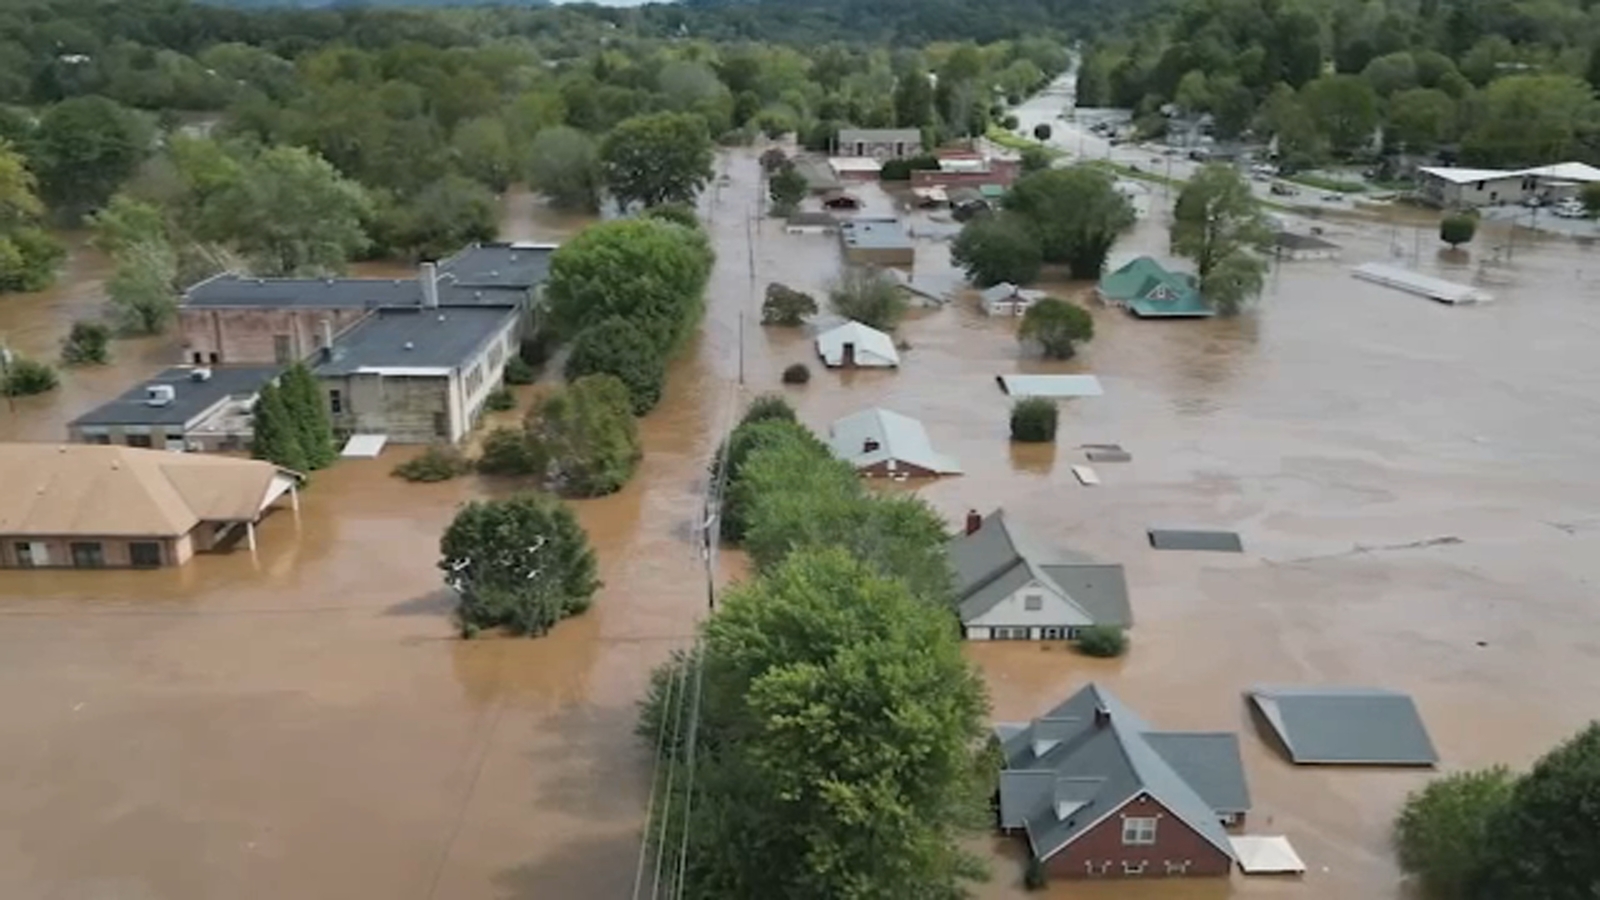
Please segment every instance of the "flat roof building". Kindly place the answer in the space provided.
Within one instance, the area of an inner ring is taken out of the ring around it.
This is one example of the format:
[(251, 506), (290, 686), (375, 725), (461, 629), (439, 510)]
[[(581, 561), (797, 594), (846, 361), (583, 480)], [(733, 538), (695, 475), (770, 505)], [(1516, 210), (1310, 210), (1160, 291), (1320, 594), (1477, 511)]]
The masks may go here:
[(913, 266), (915, 259), (915, 247), (903, 223), (895, 218), (855, 218), (841, 221), (839, 226), (840, 242), (847, 262), (885, 266)]
[(110, 401), (74, 419), (67, 427), (70, 439), (76, 443), (107, 444), (180, 451), (223, 451), (247, 449), (252, 433), (249, 414), (259, 390), (282, 370), (278, 365), (224, 368), (174, 367), (164, 371)]

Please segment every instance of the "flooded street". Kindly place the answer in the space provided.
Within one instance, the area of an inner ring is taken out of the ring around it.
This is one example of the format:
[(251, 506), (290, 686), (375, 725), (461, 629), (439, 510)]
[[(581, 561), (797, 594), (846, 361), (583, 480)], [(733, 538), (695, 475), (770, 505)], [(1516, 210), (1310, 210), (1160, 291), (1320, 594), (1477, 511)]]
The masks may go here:
[[(1137, 625), (1125, 660), (1089, 661), (1053, 644), (969, 644), (1001, 719), (1028, 719), (1091, 678), (1100, 679), (1160, 728), (1240, 729), (1252, 796), (1251, 831), (1288, 835), (1311, 869), (1304, 879), (1055, 885), (1048, 897), (1187, 900), (1294, 896), (1322, 900), (1401, 897), (1387, 829), (1400, 800), (1426, 773), (1292, 768), (1266, 748), (1247, 717), (1240, 692), (1255, 682), (1361, 683), (1412, 691), (1448, 768), (1529, 761), (1592, 716), (1600, 665), (1592, 582), (1600, 578), (1600, 487), (1590, 462), (1600, 437), (1600, 271), (1574, 243), (1519, 244), (1513, 265), (1484, 269), (1495, 304), (1453, 309), (1350, 278), (1348, 266), (1403, 251), (1445, 278), (1471, 280), (1492, 239), (1484, 234), (1464, 264), (1386, 224), (1327, 223), (1342, 261), (1282, 263), (1256, 313), (1233, 321), (1142, 322), (1096, 307), (1097, 338), (1071, 363), (1039, 363), (1017, 347), (1014, 320), (984, 318), (970, 299), (910, 316), (899, 333), (910, 344), (899, 372), (824, 372), (805, 331), (760, 328), (757, 295), (772, 279), (820, 293), (839, 266), (835, 237), (786, 235), (774, 219), (746, 232), (757, 189), (756, 151), (743, 151), (709, 201), (718, 256), (703, 333), (675, 362), (663, 404), (641, 423), (647, 454), (638, 476), (617, 496), (574, 504), (598, 551), (605, 585), (590, 612), (539, 640), (457, 641), (435, 565), (438, 537), (459, 502), (512, 487), (476, 478), (416, 486), (388, 477), (396, 454), (319, 473), (297, 517), (283, 510), (262, 526), (259, 555), (201, 556), (184, 569), (143, 572), (0, 572), (0, 897), (28, 898), (461, 898), (621, 897), (630, 891), (648, 785), (648, 762), (630, 733), (649, 669), (688, 639), (706, 601), (692, 529), (709, 452), (727, 418), (742, 359), (748, 394), (777, 388), (782, 367), (801, 360), (816, 369), (810, 385), (785, 391), (813, 427), (872, 404), (915, 416), (968, 474), (918, 488), (948, 519), (1001, 506), (1044, 538), (1126, 565)], [(0, 440), (55, 440), (66, 421), (173, 359), (161, 342), (116, 342), (113, 368), (65, 372), (60, 391), (0, 409)], [(0, 298), (0, 331), (23, 353), (50, 357), (71, 320), (97, 308), (105, 262), (79, 249), (57, 291)], [(1012, 448), (997, 372), (1095, 372), (1106, 396), (1066, 401), (1055, 447)], [(1155, 524), (1237, 528), (1245, 555), (1154, 553), (1142, 531)], [(582, 223), (512, 194), (504, 237), (557, 241)], [(1098, 466), (1102, 487), (1080, 487), (1069, 470), (1083, 442), (1121, 442), (1134, 461)], [(1115, 250), (1112, 262), (1167, 249), (1163, 201)], [(983, 899), (1021, 897), (1019, 862), (998, 854)], [(949, 266), (943, 244), (919, 245), (919, 275)], [(1460, 544), (1406, 548), (1445, 535)]]

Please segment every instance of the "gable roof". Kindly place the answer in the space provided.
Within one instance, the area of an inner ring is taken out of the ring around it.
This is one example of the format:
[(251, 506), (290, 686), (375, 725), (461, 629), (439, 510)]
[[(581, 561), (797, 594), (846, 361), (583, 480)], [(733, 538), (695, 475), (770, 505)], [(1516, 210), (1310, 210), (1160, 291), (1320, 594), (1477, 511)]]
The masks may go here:
[(1406, 694), (1382, 689), (1361, 687), (1255, 687), (1248, 695), (1286, 748), (1293, 763), (1302, 764), (1435, 765), (1439, 759), (1412, 699)]
[(1149, 256), (1139, 256), (1100, 279), (1098, 290), (1105, 299), (1127, 306), (1138, 317), (1208, 317), (1214, 314), (1187, 275), (1166, 269)]
[[(906, 463), (939, 474), (961, 474), (960, 464), (951, 457), (936, 452), (922, 424), (917, 420), (883, 408), (871, 408), (837, 420), (830, 425), (830, 442), (835, 455), (859, 468), (890, 460)], [(870, 443), (875, 447), (871, 450), (863, 449)]]
[(300, 476), (263, 461), (112, 445), (0, 444), (0, 534), (11, 536), (66, 537), (87, 536), (174, 537), (186, 534), (202, 521), (255, 521), (277, 478)]
[(818, 333), (816, 340), (819, 353), (830, 366), (842, 364), (843, 348), (845, 344), (853, 344), (858, 359), (863, 352), (882, 358), (892, 365), (898, 365), (899, 359), (893, 340), (888, 334), (856, 321), (852, 320)]
[(1002, 509), (985, 516), (977, 531), (952, 538), (948, 546), (948, 557), (954, 571), (958, 613), (964, 623), (981, 616), (1023, 586), (1035, 580), (1057, 592), (1068, 605), (1073, 618), (1061, 624), (1072, 626), (1099, 624), (1124, 626), (1132, 624), (1125, 574), (1121, 565), (1098, 563), (1082, 555), (1065, 551), (1046, 551), (1034, 545), (1030, 537), (1006, 518)]
[[(1000, 815), (1002, 827), (1025, 827), (1037, 859), (1048, 859), (1134, 798), (1147, 794), (1231, 860), (1235, 857), (1219, 816), (1249, 808), (1237, 743), (1216, 740), (1214, 735), (1154, 732), (1146, 722), (1103, 687), (1091, 682), (1051, 711), (1027, 724), (996, 727), (1006, 765), (1000, 776)], [(1230, 804), (1219, 809), (1201, 790)]]

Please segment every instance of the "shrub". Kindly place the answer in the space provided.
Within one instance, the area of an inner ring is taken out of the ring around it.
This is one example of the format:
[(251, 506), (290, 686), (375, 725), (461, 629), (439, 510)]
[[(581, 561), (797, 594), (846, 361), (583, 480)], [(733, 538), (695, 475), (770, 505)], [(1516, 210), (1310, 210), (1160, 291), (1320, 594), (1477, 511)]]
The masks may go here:
[(1091, 657), (1108, 658), (1118, 657), (1126, 651), (1127, 639), (1122, 627), (1106, 625), (1093, 625), (1080, 630), (1076, 645), (1079, 652)]
[(446, 583), (459, 597), (458, 617), (464, 637), (478, 629), (505, 627), (515, 634), (541, 635), (561, 619), (586, 611), (599, 584), (595, 557), (586, 534), (569, 508), (550, 496), (528, 493), (501, 500), (473, 502), (462, 508), (441, 538), (439, 567)]
[(781, 148), (773, 147), (763, 152), (760, 157), (760, 164), (763, 170), (770, 174), (790, 165), (789, 158)]
[(702, 226), (695, 209), (686, 203), (676, 202), (670, 202), (650, 207), (643, 211), (643, 215), (649, 217), (678, 224), (691, 229), (698, 229)]
[(547, 471), (554, 487), (572, 496), (591, 497), (614, 493), (631, 477), (642, 454), (627, 388), (614, 375), (598, 374), (581, 377), (564, 389), (545, 396), (528, 414), (526, 430), (532, 451), (548, 461)]
[(851, 267), (830, 287), (829, 298), (830, 306), (835, 313), (883, 331), (892, 331), (905, 312), (908, 304), (903, 293), (894, 282), (878, 271), (870, 268)]
[(775, 282), (768, 285), (762, 308), (762, 325), (799, 326), (807, 316), (816, 314), (819, 310), (815, 300), (810, 294), (789, 288), (784, 285)]
[(1055, 439), (1058, 423), (1058, 408), (1053, 401), (1043, 398), (1024, 398), (1014, 403), (1010, 418), (1011, 439), (1020, 442), (1050, 442)]
[(912, 168), (909, 160), (901, 159), (891, 159), (883, 162), (880, 168), (880, 181), (908, 181), (911, 176)]
[(485, 408), (490, 411), (500, 412), (514, 409), (516, 405), (515, 395), (506, 387), (498, 387), (485, 398)]
[(61, 360), (65, 365), (102, 365), (109, 362), (109, 343), (111, 336), (110, 328), (102, 323), (81, 320), (73, 323), (70, 333), (63, 341)]
[(1452, 214), (1441, 219), (1439, 231), (1440, 240), (1450, 245), (1454, 249), (1465, 243), (1469, 243), (1475, 235), (1477, 224), (1476, 217), (1466, 214)]
[(1016, 130), (1019, 126), (1019, 121), (1016, 115), (1007, 114), (1002, 120), (1003, 127), (1009, 131)]
[(518, 354), (507, 361), (504, 371), (504, 380), (507, 385), (526, 385), (534, 383), (537, 377), (537, 373), (534, 367), (527, 362), (522, 356)]
[(781, 379), (784, 384), (801, 385), (808, 383), (811, 377), (810, 368), (803, 363), (795, 363), (784, 369)]
[(1044, 170), (1050, 168), (1053, 157), (1049, 150), (1041, 147), (1031, 146), (1021, 150), (1021, 172), (1028, 173)]
[(1038, 123), (1033, 130), (1033, 134), (1036, 139), (1042, 142), (1050, 140), (1052, 133), (1052, 126), (1048, 123)]
[(529, 441), (525, 433), (520, 429), (509, 427), (499, 427), (490, 431), (483, 439), (480, 456), (475, 467), (482, 473), (500, 475), (525, 475), (542, 474), (544, 460), (541, 454)]
[(774, 420), (797, 422), (797, 414), (785, 398), (777, 394), (767, 394), (756, 397), (750, 404), (740, 421), (741, 426), (763, 421)]
[(435, 444), (418, 456), (395, 467), (392, 474), (411, 482), (439, 482), (451, 479), (469, 471), (470, 467), (465, 458), (457, 448), (449, 445)]
[(16, 357), (12, 361), (0, 384), (0, 393), (9, 396), (25, 396), (42, 394), (58, 387), (59, 381), (56, 371), (47, 364), (26, 358)]
[(574, 381), (587, 375), (604, 374), (616, 376), (627, 389), (633, 414), (643, 416), (659, 402), (665, 379), (666, 366), (656, 341), (643, 329), (627, 319), (613, 317), (580, 330), (574, 341), (565, 368), (566, 379)]

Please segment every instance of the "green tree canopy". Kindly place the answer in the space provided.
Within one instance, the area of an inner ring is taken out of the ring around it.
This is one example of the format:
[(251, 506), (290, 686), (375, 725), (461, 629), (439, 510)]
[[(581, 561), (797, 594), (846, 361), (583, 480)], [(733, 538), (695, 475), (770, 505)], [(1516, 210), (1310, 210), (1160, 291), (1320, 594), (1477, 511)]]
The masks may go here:
[(175, 252), (164, 239), (157, 238), (126, 245), (116, 255), (116, 270), (105, 286), (112, 308), (123, 329), (133, 334), (160, 334), (177, 316), (177, 295), (173, 285), (178, 270)]
[(1483, 92), (1480, 108), (1461, 146), (1463, 159), (1482, 165), (1540, 164), (1574, 157), (1582, 144), (1600, 133), (1600, 104), (1587, 82), (1566, 75), (1513, 75), (1495, 80)]
[(652, 217), (613, 221), (592, 226), (564, 244), (553, 256), (546, 292), (557, 327), (570, 334), (613, 317), (625, 318), (648, 332), (663, 353), (672, 347), (686, 334), (702, 308), (702, 295), (710, 270), (711, 256), (702, 234)]
[(1442, 90), (1427, 88), (1418, 88), (1399, 92), (1390, 98), (1387, 112), (1385, 142), (1387, 146), (1402, 147), (1411, 152), (1426, 152), (1453, 138), (1456, 131), (1457, 102)]
[(207, 201), (203, 219), (206, 238), (230, 243), (246, 255), (257, 273), (269, 276), (318, 274), (342, 271), (348, 260), (368, 244), (362, 223), (371, 213), (371, 203), (362, 187), (343, 178), (327, 161), (299, 147), (271, 147), (246, 163), (239, 177), (225, 184)]
[(1038, 240), (1030, 228), (1029, 221), (1014, 213), (969, 220), (951, 246), (951, 260), (966, 272), (968, 278), (981, 287), (1007, 282), (1018, 285), (1028, 284), (1037, 278), (1042, 264), (1042, 254)]
[(1515, 778), (1503, 766), (1484, 770), (1461, 772), (1433, 780), (1422, 789), (1409, 795), (1395, 823), (1394, 840), (1402, 869), (1419, 878), (1428, 896), (1437, 900), (1462, 900), (1478, 872), (1489, 821), (1503, 810), (1510, 797)]
[(769, 195), (771, 202), (774, 215), (783, 216), (791, 214), (805, 197), (807, 190), (807, 182), (794, 165), (787, 162), (774, 171), (769, 180)]
[(152, 131), (133, 112), (104, 97), (88, 96), (68, 99), (47, 109), (39, 121), (34, 153), (43, 195), (53, 207), (82, 212), (104, 203), (133, 172), (147, 154)]
[(561, 619), (583, 612), (600, 586), (595, 558), (586, 534), (569, 508), (547, 495), (527, 493), (501, 500), (473, 501), (460, 510), (441, 538), (439, 567), (446, 583), (459, 597), (458, 616), (466, 632), (502, 626), (517, 634), (542, 635)]
[(558, 126), (540, 131), (534, 138), (529, 151), (529, 179), (558, 208), (589, 211), (597, 208), (601, 176), (597, 145), (592, 138), (580, 130), (566, 126)]
[(1067, 263), (1074, 278), (1097, 278), (1104, 266), (1105, 259), (1117, 237), (1135, 222), (1132, 206), (1116, 189), (1112, 177), (1101, 170), (1081, 165), (1032, 173), (1019, 179), (1003, 201), (1006, 210), (1024, 218), (1037, 238), (1045, 261)]
[(5, 139), (0, 139), (0, 292), (41, 290), (53, 280), (56, 267), (65, 256), (65, 251), (38, 223), (44, 208), (36, 192), (37, 184), (23, 157)]
[(672, 202), (692, 202), (712, 176), (712, 148), (704, 119), (694, 113), (656, 113), (630, 118), (620, 123), (606, 135), (600, 150), (601, 168), (604, 182), (614, 197), (625, 205), (637, 203), (646, 206)]
[(326, 468), (337, 460), (339, 450), (335, 447), (328, 405), (320, 385), (305, 363), (297, 362), (286, 370), (280, 380), (284, 405), (296, 430), (300, 445), (310, 469)]
[(1246, 301), (1260, 292), (1266, 267), (1265, 260), (1250, 251), (1268, 241), (1269, 232), (1248, 184), (1232, 166), (1218, 163), (1206, 165), (1185, 185), (1175, 205), (1171, 235), (1172, 251), (1196, 261), (1202, 295), (1214, 308), (1226, 315), (1236, 314)]
[(1031, 304), (1026, 311), (1018, 331), (1019, 340), (1037, 342), (1047, 358), (1067, 359), (1074, 356), (1077, 344), (1091, 340), (1094, 334), (1094, 320), (1088, 312), (1076, 304), (1053, 297), (1045, 297)]
[(830, 308), (839, 315), (884, 331), (893, 331), (908, 307), (907, 299), (893, 281), (881, 272), (868, 267), (852, 266), (846, 268), (830, 287), (828, 296)]
[(1512, 789), (1508, 801), (1489, 819), (1483, 844), (1479, 849), (1482, 873), (1475, 881), (1471, 895), (1476, 900), (1589, 900), (1600, 883), (1600, 861), (1592, 837), (1600, 833), (1600, 723), (1594, 723), (1540, 759)]
[(525, 425), (531, 453), (545, 462), (545, 477), (559, 492), (580, 497), (600, 496), (618, 491), (634, 473), (642, 453), (627, 387), (613, 375), (598, 374), (581, 377), (562, 390), (546, 395), (529, 411)]
[(1360, 149), (1371, 139), (1378, 122), (1378, 99), (1370, 84), (1358, 75), (1326, 75), (1306, 85), (1301, 93), (1301, 99), (1309, 113), (1337, 153), (1350, 153)]
[(303, 473), (310, 471), (309, 460), (300, 442), (300, 431), (293, 419), (279, 386), (269, 382), (259, 392), (252, 414), (252, 454), (254, 458), (270, 461), (284, 468)]
[(616, 376), (628, 390), (634, 415), (642, 415), (654, 408), (660, 399), (666, 375), (666, 366), (660, 350), (651, 336), (627, 319), (613, 317), (582, 329), (575, 337), (565, 367), (565, 375), (570, 381), (592, 374), (606, 374)]

